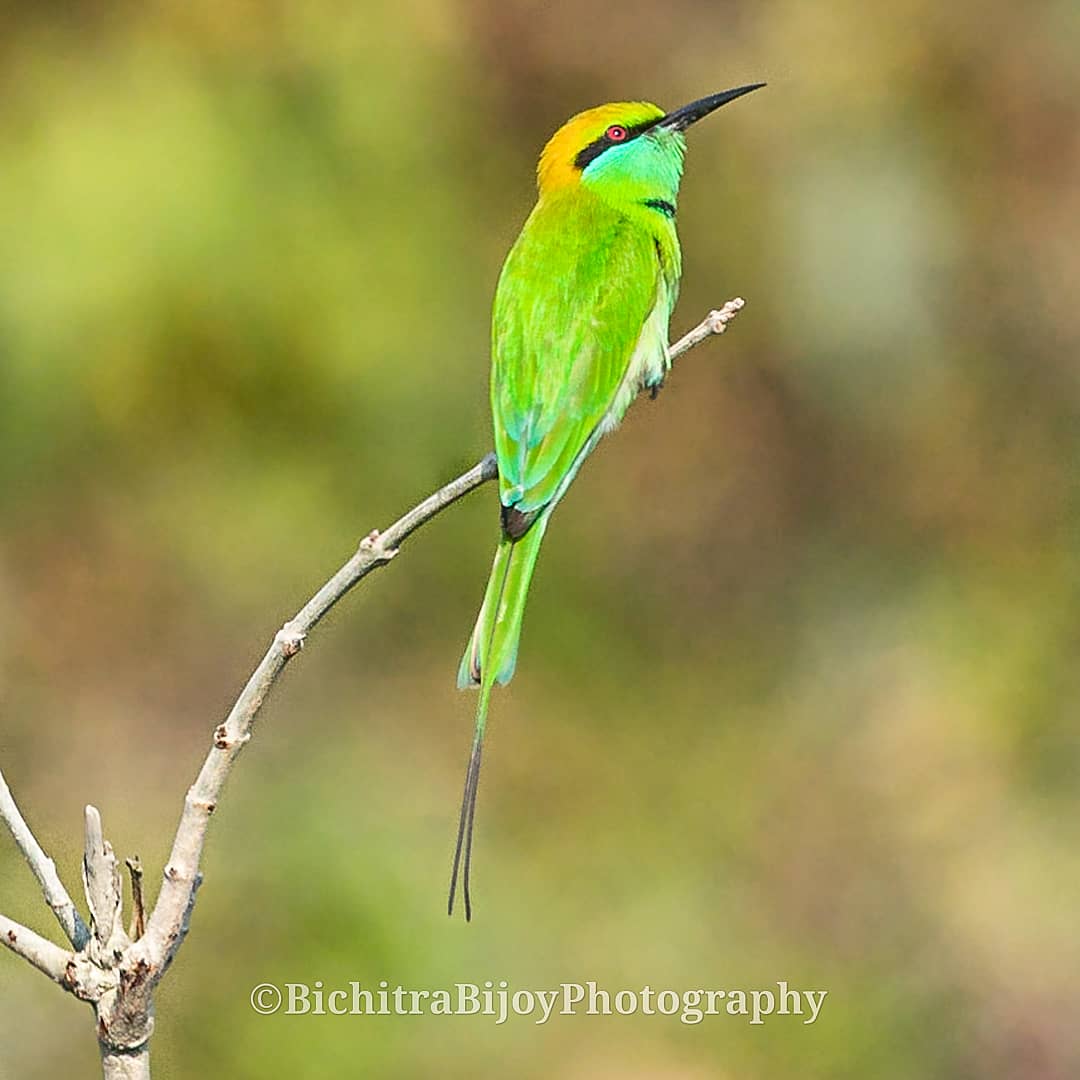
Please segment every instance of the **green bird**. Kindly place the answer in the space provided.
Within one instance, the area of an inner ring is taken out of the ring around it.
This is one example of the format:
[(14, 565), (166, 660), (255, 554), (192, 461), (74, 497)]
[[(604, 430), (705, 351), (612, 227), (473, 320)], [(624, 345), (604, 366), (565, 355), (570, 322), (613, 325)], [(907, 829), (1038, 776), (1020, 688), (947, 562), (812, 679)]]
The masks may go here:
[(544, 147), (537, 170), (539, 197), (502, 269), (494, 299), (490, 393), (499, 476), (501, 535), (480, 613), (459, 669), (459, 687), (479, 686), (475, 733), (468, 765), (449, 893), (448, 912), (452, 914), (461, 871), (466, 920), (471, 919), (470, 871), (477, 788), (490, 695), (494, 683), (506, 684), (514, 673), (526, 596), (550, 516), (597, 441), (616, 427), (640, 390), (658, 390), (670, 366), (668, 351), (669, 319), (679, 291), (682, 257), (674, 219), (685, 151), (684, 129), (719, 107), (765, 84), (756, 83), (708, 96), (669, 113), (648, 102), (620, 102), (592, 108), (571, 118)]

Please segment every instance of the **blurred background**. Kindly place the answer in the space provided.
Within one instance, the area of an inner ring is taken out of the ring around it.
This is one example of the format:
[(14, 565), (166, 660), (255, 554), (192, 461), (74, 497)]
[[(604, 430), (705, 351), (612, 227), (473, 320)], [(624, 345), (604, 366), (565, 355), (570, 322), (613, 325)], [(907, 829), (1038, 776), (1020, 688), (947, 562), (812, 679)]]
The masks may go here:
[[(499, 266), (534, 200), (533, 164), (545, 139), (572, 112), (609, 99), (650, 98), (667, 107), (758, 78), (770, 85), (692, 130), (680, 213), (686, 272), (673, 335), (734, 294), (748, 300), (732, 331), (684, 357), (656, 404), (643, 399), (584, 469), (553, 521), (534, 585), (516, 681), (496, 697), (479, 801), (473, 925), (445, 918), (445, 892), (475, 699), (454, 690), (456, 665), (480, 601), (497, 532), (493, 486), (440, 516), (330, 617), (277, 687), (212, 825), (192, 934), (158, 997), (155, 1077), (332, 1076), (586, 1078), (1072, 1077), (1080, 1074), (1080, 746), (1076, 727), (1080, 682), (1080, 303), (1080, 10), (1074, 2), (767, 3), (406, 0), (393, 4), (14, 2), (0, 10), (0, 763), (23, 809), (77, 896), (82, 805), (95, 802), (118, 853), (141, 855), (152, 892), (208, 739), (276, 630), (374, 527), (382, 526), (488, 451), (488, 313)], [(609, 988), (767, 988), (779, 981), (829, 992), (817, 1024), (720, 1016), (690, 1028), (662, 1016), (524, 1020), (254, 1016), (247, 999), (255, 983), (316, 980), (431, 988), (506, 978), (515, 990), (592, 979)], [(98, 1067), (90, 1014), (6, 951), (0, 957), (0, 1079), (94, 1076)], [(0, 910), (56, 934), (14, 843), (0, 835)]]

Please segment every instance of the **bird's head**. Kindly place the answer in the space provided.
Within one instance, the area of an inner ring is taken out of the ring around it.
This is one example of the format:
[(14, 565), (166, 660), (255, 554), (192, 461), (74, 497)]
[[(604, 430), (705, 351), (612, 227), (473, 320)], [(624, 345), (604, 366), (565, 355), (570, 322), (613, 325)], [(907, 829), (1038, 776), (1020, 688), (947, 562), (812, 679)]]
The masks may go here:
[(617, 193), (628, 196), (673, 201), (679, 187), (685, 143), (683, 133), (686, 128), (726, 103), (764, 85), (760, 82), (705, 97), (668, 113), (648, 102), (622, 102), (598, 106), (575, 115), (555, 133), (543, 150), (537, 170), (540, 197), (581, 184), (604, 194)]

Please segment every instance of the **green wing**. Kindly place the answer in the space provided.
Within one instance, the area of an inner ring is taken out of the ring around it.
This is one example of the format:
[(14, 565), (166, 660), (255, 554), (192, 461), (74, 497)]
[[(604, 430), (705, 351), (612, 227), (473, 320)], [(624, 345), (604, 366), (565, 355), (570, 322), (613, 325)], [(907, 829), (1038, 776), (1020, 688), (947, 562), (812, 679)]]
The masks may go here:
[(502, 503), (525, 513), (540, 509), (556, 497), (615, 398), (647, 320), (657, 301), (660, 268), (651, 232), (580, 189), (537, 205), (506, 261), (495, 297), (491, 394)]

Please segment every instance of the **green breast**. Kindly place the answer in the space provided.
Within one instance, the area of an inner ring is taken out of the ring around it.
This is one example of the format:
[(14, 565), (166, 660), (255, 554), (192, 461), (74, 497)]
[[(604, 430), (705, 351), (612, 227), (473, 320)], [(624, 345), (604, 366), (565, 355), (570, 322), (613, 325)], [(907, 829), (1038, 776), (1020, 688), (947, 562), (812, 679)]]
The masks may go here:
[(673, 222), (659, 211), (641, 205), (639, 212), (619, 210), (583, 187), (547, 196), (534, 209), (505, 263), (496, 293), (493, 321), (491, 397), (502, 503), (525, 512), (542, 508), (556, 496), (613, 403), (624, 380), (644, 326), (659, 298), (665, 297), (664, 329), (674, 301), (681, 266)]

